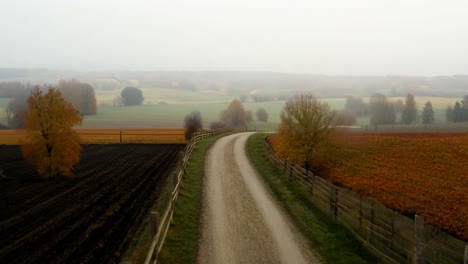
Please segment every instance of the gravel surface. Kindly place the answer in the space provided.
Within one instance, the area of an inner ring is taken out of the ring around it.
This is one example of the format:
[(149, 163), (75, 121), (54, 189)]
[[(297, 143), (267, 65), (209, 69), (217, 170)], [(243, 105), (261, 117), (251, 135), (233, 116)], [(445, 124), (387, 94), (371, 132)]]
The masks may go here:
[(264, 185), (246, 157), (245, 148), (246, 141), (252, 133), (242, 133), (225, 137), (218, 140), (208, 153), (205, 171), (205, 179), (200, 248), (198, 259), (198, 263), (319, 263), (317, 256), (309, 248), (305, 239), (300, 235)]

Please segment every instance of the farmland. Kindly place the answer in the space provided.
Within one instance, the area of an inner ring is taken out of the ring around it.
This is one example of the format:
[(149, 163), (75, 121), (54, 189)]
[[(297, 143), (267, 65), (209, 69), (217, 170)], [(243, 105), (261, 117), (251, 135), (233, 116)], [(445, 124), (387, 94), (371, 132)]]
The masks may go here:
[[(185, 137), (183, 129), (76, 129), (76, 131), (82, 140), (82, 142), (86, 144), (109, 143), (141, 143), (164, 144), (185, 144)], [(26, 132), (23, 130), (0, 130), (0, 145), (17, 145), (23, 143), (26, 137)]]
[[(142, 88), (145, 99), (144, 105), (136, 106), (117, 107), (112, 105), (112, 100), (120, 94), (120, 90), (96, 90), (96, 96), (98, 104), (98, 110), (97, 115), (85, 116), (80, 127), (85, 129), (96, 128), (116, 129), (125, 128), (182, 128), (184, 116), (194, 110), (200, 110), (204, 127), (208, 128), (211, 122), (218, 121), (222, 110), (226, 108), (230, 101), (235, 98), (219, 91), (191, 91), (163, 88), (146, 87)], [(244, 108), (254, 113), (260, 108), (265, 108), (269, 114), (269, 123), (256, 122), (250, 126), (253, 130), (257, 127), (268, 129), (276, 127), (280, 120), (280, 114), (285, 101), (259, 102), (248, 102), (243, 103)], [(441, 123), (445, 125), (445, 111), (448, 105), (452, 105), (459, 99), (453, 98), (415, 96), (419, 112), (426, 101), (431, 101), (434, 107), (436, 123)], [(343, 109), (347, 100), (343, 97), (338, 98), (320, 98), (320, 100), (329, 104), (332, 109)], [(4, 109), (8, 103), (9, 98), (0, 98), (0, 123), (6, 124), (6, 114)], [(369, 116), (357, 118), (358, 125), (364, 126), (369, 123)], [(394, 102), (398, 100), (404, 100), (404, 97), (389, 97), (389, 101)], [(368, 102), (369, 98), (365, 97), (363, 102)]]
[(166, 179), (173, 169), (184, 145), (83, 145), (81, 160), (75, 170), (75, 177), (70, 179), (58, 178), (46, 181), (36, 180), (34, 169), (22, 158), (19, 146), (0, 146), (0, 202), (0, 262), (5, 263), (113, 263), (118, 262), (136, 229), (156, 199)]
[(386, 206), (409, 216), (417, 214), (425, 217), (426, 222), (464, 240), (468, 239), (468, 224), (466, 216), (468, 212), (468, 167), (466, 163), (468, 159), (468, 133), (429, 133), (421, 134), (411, 133), (401, 134), (347, 134), (335, 135), (332, 142), (317, 152), (313, 162), (317, 174), (337, 184), (376, 198)]

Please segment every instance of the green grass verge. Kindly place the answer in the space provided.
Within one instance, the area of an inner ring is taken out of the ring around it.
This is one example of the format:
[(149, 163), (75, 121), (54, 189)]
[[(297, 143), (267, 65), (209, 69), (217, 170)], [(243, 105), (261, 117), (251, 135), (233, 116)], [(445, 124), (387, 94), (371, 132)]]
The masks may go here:
[(276, 166), (266, 155), (263, 144), (263, 140), (266, 134), (255, 134), (248, 139), (247, 148), (248, 155), (252, 163), (262, 177), (269, 188), (306, 238), (310, 241), (311, 247), (315, 249), (321, 257), (327, 263), (377, 263), (382, 261), (377, 257), (366, 249), (354, 236), (346, 227), (335, 221), (329, 216), (321, 212), (312, 202), (308, 194), (295, 183), (290, 181), (282, 176), (282, 172)]
[(173, 223), (170, 227), (163, 247), (158, 257), (158, 263), (168, 263), (172, 264), (183, 263), (196, 263), (198, 250), (199, 229), (200, 217), (202, 205), (203, 175), (204, 171), (205, 154), (210, 146), (222, 135), (212, 138), (206, 139), (197, 144), (191, 156), (189, 164), (186, 169), (186, 174), (183, 179), (181, 191), (177, 200), (173, 219)]

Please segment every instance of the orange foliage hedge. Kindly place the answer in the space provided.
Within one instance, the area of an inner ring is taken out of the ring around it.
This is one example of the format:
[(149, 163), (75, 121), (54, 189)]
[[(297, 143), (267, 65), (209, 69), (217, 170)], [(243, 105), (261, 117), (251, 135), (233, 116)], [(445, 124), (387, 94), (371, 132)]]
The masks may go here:
[[(468, 240), (468, 133), (409, 133), (405, 134), (335, 134), (331, 143), (316, 152), (312, 162), (317, 174), (337, 184), (376, 198), (386, 206), (409, 216), (417, 214), (425, 217), (426, 222), (464, 240)], [(274, 150), (279, 144), (278, 139), (273, 136), (270, 141)]]

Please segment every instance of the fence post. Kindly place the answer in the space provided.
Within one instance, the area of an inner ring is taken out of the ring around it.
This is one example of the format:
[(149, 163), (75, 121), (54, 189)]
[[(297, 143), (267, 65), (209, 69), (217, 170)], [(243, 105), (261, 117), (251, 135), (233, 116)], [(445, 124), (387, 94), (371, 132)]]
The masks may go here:
[(288, 162), (288, 160), (287, 158), (284, 162), (283, 175), (287, 174), (286, 173), (286, 170)]
[(292, 181), (292, 178), (293, 166), (291, 163), (289, 166), (289, 181)]
[(362, 208), (362, 194), (359, 194), (359, 225), (362, 229), (362, 215), (363, 217)]
[(152, 211), (150, 215), (150, 220), (151, 232), (152, 236), (156, 235), (156, 234), (158, 230), (158, 219), (157, 212), (153, 211)]
[(464, 264), (468, 264), (468, 244), (466, 245), (465, 245), (464, 260)]
[(337, 213), (337, 204), (336, 206), (337, 198), (337, 190), (335, 186), (331, 183), (330, 184), (330, 194), (329, 199), (330, 215), (333, 216), (334, 219), (336, 219)]
[(373, 229), (374, 221), (374, 209), (372, 204), (371, 203), (370, 210), (370, 217), (368, 227), (368, 231), (367, 244), (371, 244), (372, 242)]
[(423, 255), (424, 245), (424, 235), (425, 231), (424, 226), (424, 217), (416, 215), (415, 214), (415, 218), (414, 225), (415, 223), (414, 229), (415, 227), (414, 248), (414, 263), (417, 264), (421, 264), (425, 263)]
[(333, 214), (335, 219), (337, 218), (338, 214), (338, 205), (339, 201), (338, 194), (338, 187), (336, 186), (334, 186), (334, 209)]
[(307, 181), (308, 179), (310, 186), (309, 192), (311, 196), (313, 196), (313, 192), (314, 178), (314, 174), (312, 173), (310, 177), (309, 174), (309, 170), (306, 170)]

